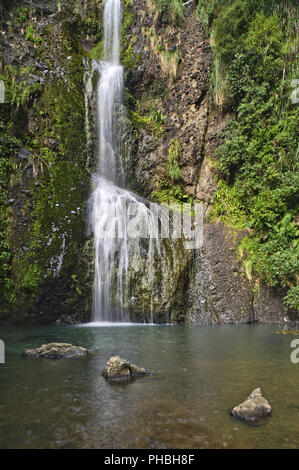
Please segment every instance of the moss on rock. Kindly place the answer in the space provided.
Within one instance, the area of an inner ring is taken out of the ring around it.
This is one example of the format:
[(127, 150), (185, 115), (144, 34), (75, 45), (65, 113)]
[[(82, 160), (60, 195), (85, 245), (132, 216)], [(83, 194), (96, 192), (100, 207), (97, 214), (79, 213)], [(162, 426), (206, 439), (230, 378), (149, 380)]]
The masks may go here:
[(75, 346), (71, 344), (67, 343), (50, 343), (41, 346), (41, 347), (34, 349), (28, 349), (23, 352), (23, 355), (30, 358), (42, 358), (51, 359), (68, 358), (83, 357), (88, 354), (88, 350), (81, 346)]
[(130, 362), (124, 359), (119, 356), (112, 356), (106, 364), (102, 374), (107, 380), (119, 380), (133, 378), (139, 376), (152, 375), (149, 371), (143, 368), (141, 368)]

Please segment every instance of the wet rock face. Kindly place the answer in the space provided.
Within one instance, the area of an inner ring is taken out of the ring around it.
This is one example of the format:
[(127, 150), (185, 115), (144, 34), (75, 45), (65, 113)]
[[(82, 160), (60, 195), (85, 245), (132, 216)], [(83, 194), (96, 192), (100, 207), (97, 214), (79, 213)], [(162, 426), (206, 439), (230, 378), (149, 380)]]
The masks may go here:
[(70, 358), (82, 357), (87, 356), (88, 350), (81, 346), (75, 346), (71, 344), (67, 343), (51, 343), (40, 346), (42, 347), (34, 349), (28, 349), (24, 351), (23, 355), (27, 357), (34, 358), (45, 358), (49, 359)]
[(129, 303), (130, 317), (130, 321), (137, 322), (141, 322), (168, 323), (169, 321), (177, 323), (182, 323), (186, 321), (186, 298), (190, 266), (192, 262), (192, 253), (190, 249), (188, 252), (184, 249), (183, 243), (179, 240), (172, 245), (165, 240), (161, 240), (160, 252), (156, 251), (154, 255), (148, 257), (147, 251), (138, 253), (137, 250), (132, 257), (130, 263), (129, 274), (131, 298)]
[(245, 401), (232, 409), (231, 414), (237, 418), (250, 422), (257, 422), (266, 417), (270, 415), (271, 411), (271, 407), (266, 399), (262, 395), (261, 390), (262, 389), (258, 388), (253, 391)]
[(238, 241), (230, 231), (222, 224), (215, 224), (212, 223), (204, 225), (203, 237), (203, 248), (195, 254), (194, 260), (190, 276), (190, 280), (188, 293), (189, 305), (189, 320), (195, 323), (210, 324), (249, 323), (255, 321), (255, 314), (251, 302), (252, 295), (249, 281), (244, 275), (241, 262), (237, 259), (236, 249)]
[[(1, 72), (6, 78), (8, 85), (12, 80), (9, 70), (13, 71), (16, 99), (22, 91), (22, 96), (29, 93), (27, 101), (17, 106), (7, 103), (4, 111), (7, 127), (22, 142), (13, 155), (17, 168), (15, 182), (8, 186), (6, 213), (10, 260), (9, 289), (0, 288), (0, 317), (19, 323), (52, 323), (56, 322), (72, 323), (89, 321), (91, 312), (93, 271), (92, 263), (93, 255), (92, 241), (87, 231), (87, 202), (90, 191), (90, 173), (87, 165), (92, 156), (92, 149), (87, 149), (84, 125), (85, 121), (83, 46), (88, 31), (91, 48), (102, 37), (98, 19), (101, 12), (101, 2), (97, 0), (87, 0), (79, 13), (76, 9), (78, 3), (62, 0), (60, 13), (56, 0), (29, 0), (25, 2), (18, 2), (18, 9), (13, 9), (13, 2), (8, 1), (0, 5), (0, 24), (2, 32), (0, 51)], [(99, 36), (92, 34), (90, 29), (95, 29)]]
[[(204, 147), (208, 124), (208, 94), (211, 53), (208, 39), (202, 31), (200, 23), (196, 20), (194, 12), (189, 11), (182, 23), (174, 27), (163, 23), (157, 15), (153, 14), (145, 0), (138, 0), (133, 3), (134, 18), (128, 36), (128, 44), (133, 47), (135, 55), (138, 59), (137, 67), (126, 69), (126, 84), (130, 92), (139, 102), (138, 108), (142, 114), (147, 105), (150, 96), (154, 108), (162, 113), (165, 118), (163, 135), (157, 138), (141, 130), (137, 139), (135, 155), (139, 156), (132, 162), (131, 171), (132, 183), (137, 190), (141, 190), (147, 197), (156, 186), (157, 180), (167, 177), (167, 155), (170, 139), (177, 139), (180, 143), (181, 148), (180, 167), (182, 174), (182, 186), (187, 193), (195, 195), (204, 155)], [(206, 164), (205, 177), (208, 178), (209, 171)], [(211, 182), (212, 192), (215, 187)]]
[(117, 380), (128, 379), (140, 376), (152, 375), (147, 369), (141, 368), (118, 356), (112, 356), (106, 364), (104, 369), (101, 375), (108, 380)]

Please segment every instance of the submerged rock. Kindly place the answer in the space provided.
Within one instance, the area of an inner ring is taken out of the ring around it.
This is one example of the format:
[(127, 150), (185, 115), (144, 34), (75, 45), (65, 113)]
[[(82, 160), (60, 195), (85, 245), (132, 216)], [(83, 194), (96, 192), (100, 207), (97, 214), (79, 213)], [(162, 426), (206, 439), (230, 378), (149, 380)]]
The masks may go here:
[(255, 422), (271, 414), (271, 407), (266, 399), (262, 395), (261, 388), (255, 389), (245, 401), (232, 409), (231, 414), (237, 418), (248, 421)]
[(124, 359), (119, 356), (113, 356), (108, 360), (102, 373), (103, 377), (104, 377), (108, 380), (112, 380), (127, 379), (134, 377), (147, 375), (151, 375), (150, 371), (146, 369), (137, 366)]
[(291, 334), (295, 335), (299, 335), (299, 331), (285, 330), (280, 330), (276, 331), (276, 334), (281, 334), (286, 335)]
[(88, 350), (81, 346), (74, 346), (68, 343), (50, 343), (41, 346), (41, 347), (33, 349), (26, 349), (23, 353), (26, 357), (37, 358), (48, 358), (52, 359), (65, 358), (69, 358), (86, 356), (88, 354)]

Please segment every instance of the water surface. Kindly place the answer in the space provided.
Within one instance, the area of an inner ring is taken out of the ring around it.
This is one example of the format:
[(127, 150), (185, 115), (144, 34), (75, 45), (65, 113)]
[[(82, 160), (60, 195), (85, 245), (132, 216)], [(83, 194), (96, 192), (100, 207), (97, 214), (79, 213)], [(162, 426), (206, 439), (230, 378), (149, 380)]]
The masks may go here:
[[(290, 359), (292, 335), (276, 335), (276, 327), (251, 325), (206, 327), (200, 326), (143, 325), (107, 326), (0, 327), (0, 336), (6, 343), (6, 363), (0, 365), (0, 448), (235, 448), (299, 448), (299, 364), (292, 364)], [(245, 399), (252, 390), (259, 386), (273, 408), (272, 416), (260, 425), (249, 425), (230, 416), (229, 409)], [(37, 347), (48, 342), (69, 342), (95, 350), (89, 357), (69, 360), (37, 360), (21, 357), (25, 348)], [(116, 353), (152, 371), (152, 376), (137, 379), (129, 383), (109, 383), (101, 376), (106, 360)]]

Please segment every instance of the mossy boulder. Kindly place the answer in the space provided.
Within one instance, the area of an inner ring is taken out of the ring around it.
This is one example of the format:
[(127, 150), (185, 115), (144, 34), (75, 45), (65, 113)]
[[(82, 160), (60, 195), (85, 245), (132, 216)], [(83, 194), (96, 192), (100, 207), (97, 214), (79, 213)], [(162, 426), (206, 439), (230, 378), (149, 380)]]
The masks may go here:
[(133, 378), (139, 376), (151, 375), (150, 371), (146, 369), (137, 366), (131, 363), (125, 359), (123, 359), (119, 356), (113, 356), (108, 360), (102, 373), (102, 376), (108, 380), (115, 380), (128, 379)]
[(88, 355), (88, 350), (81, 346), (75, 346), (71, 344), (67, 343), (50, 343), (41, 346), (41, 347), (34, 349), (28, 349), (23, 352), (24, 356), (32, 358), (45, 358), (49, 359), (68, 358), (80, 357)]
[(258, 388), (253, 391), (245, 401), (232, 409), (231, 414), (235, 417), (247, 421), (251, 422), (255, 422), (259, 421), (267, 416), (269, 416), (271, 412), (271, 407), (266, 399), (262, 395), (261, 390), (262, 389)]

